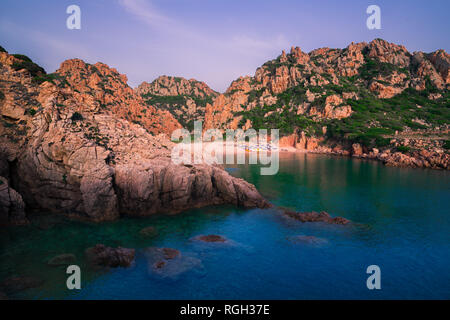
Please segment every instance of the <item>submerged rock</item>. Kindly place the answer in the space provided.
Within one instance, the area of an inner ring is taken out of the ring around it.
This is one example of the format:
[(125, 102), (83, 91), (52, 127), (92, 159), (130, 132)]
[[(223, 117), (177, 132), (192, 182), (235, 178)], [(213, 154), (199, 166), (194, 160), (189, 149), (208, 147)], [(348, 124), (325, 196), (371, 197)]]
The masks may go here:
[(7, 294), (12, 294), (16, 293), (32, 288), (40, 287), (44, 282), (43, 280), (37, 278), (31, 277), (25, 276), (27, 277), (12, 277), (5, 280), (0, 284), (0, 288)]
[[(27, 72), (19, 73), (12, 66), (19, 61), (13, 56), (0, 51), (0, 81), (6, 85), (1, 90), (5, 98), (0, 100), (0, 117), (8, 119), (0, 123), (0, 174), (14, 176), (16, 194), (9, 188), (2, 187), (0, 217), (23, 216), (23, 204), (34, 210), (68, 215), (74, 218), (93, 221), (105, 221), (117, 219), (122, 216), (146, 216), (158, 213), (177, 213), (185, 210), (209, 205), (232, 204), (246, 208), (267, 207), (268, 203), (249, 182), (230, 176), (222, 167), (205, 164), (184, 165), (173, 162), (171, 150), (175, 145), (169, 138), (173, 130), (182, 127), (169, 113), (149, 105), (127, 84), (126, 77), (104, 64), (90, 65), (78, 59), (69, 60), (63, 63), (52, 80), (37, 84)], [(14, 163), (13, 167), (8, 169), (7, 163)], [(3, 194), (8, 199), (3, 206)], [(14, 194), (14, 202), (9, 198)]]
[(91, 264), (95, 266), (112, 267), (129, 267), (133, 261), (135, 256), (135, 250), (121, 247), (116, 248), (108, 247), (102, 244), (98, 244), (94, 247), (88, 248), (85, 252), (87, 259)]
[(293, 218), (302, 222), (324, 222), (332, 224), (346, 225), (347, 224), (351, 222), (347, 219), (342, 217), (331, 217), (327, 212), (323, 211), (318, 213), (318, 212), (311, 211), (313, 212), (297, 212), (288, 210), (284, 210), (284, 214), (288, 216), (289, 217)]
[(76, 256), (73, 254), (61, 254), (50, 259), (47, 263), (48, 265), (53, 266), (61, 266), (70, 265), (76, 262)]
[(162, 248), (161, 250), (165, 259), (169, 260), (173, 259), (177, 257), (181, 254), (179, 250), (174, 249), (170, 248)]
[(298, 236), (293, 236), (288, 238), (292, 243), (301, 244), (307, 244), (317, 246), (324, 245), (328, 243), (328, 240), (321, 238), (319, 238), (314, 236), (300, 235), (296, 235)]
[(218, 235), (200, 235), (193, 238), (193, 240), (194, 240), (211, 243), (223, 243), (228, 241), (227, 239), (222, 236)]
[(168, 278), (173, 280), (177, 279), (181, 275), (192, 270), (197, 269), (202, 267), (201, 260), (191, 256), (183, 255), (178, 250), (170, 248), (160, 248), (152, 247), (145, 250), (145, 255), (147, 259), (149, 275), (155, 276), (162, 279)]
[(158, 235), (158, 231), (155, 227), (151, 226), (144, 228), (138, 233), (143, 237), (156, 237)]

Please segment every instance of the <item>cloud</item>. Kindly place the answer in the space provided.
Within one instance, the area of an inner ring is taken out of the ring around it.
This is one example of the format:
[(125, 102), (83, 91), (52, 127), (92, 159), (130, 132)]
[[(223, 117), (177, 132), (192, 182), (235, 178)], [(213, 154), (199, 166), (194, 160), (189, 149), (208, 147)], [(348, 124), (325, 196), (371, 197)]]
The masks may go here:
[(241, 33), (229, 35), (222, 39), (218, 39), (217, 35), (205, 33), (204, 30), (194, 30), (193, 28), (167, 16), (160, 12), (150, 1), (138, 0), (119, 0), (119, 4), (128, 12), (152, 28), (157, 29), (162, 33), (170, 34), (178, 39), (194, 41), (201, 45), (216, 49), (225, 50), (229, 52), (235, 52), (241, 54), (259, 56), (275, 49), (279, 49), (284, 47), (288, 47), (288, 41), (284, 35), (279, 35), (274, 38), (264, 39)]
[(48, 34), (34, 29), (23, 27), (9, 21), (4, 20), (0, 22), (0, 28), (1, 32), (7, 35), (10, 34), (18, 35), (27, 40), (27, 43), (33, 43), (37, 46), (44, 49), (41, 53), (46, 55), (42, 60), (46, 60), (48, 64), (55, 64), (55, 58), (61, 58), (65, 59), (74, 57), (74, 53), (78, 56), (86, 59), (90, 56), (88, 50), (83, 46), (67, 39), (57, 38), (53, 35)]
[(243, 34), (237, 35), (231, 37), (229, 44), (231, 47), (236, 48), (244, 52), (248, 52), (250, 51), (254, 53), (270, 51), (276, 49), (282, 48), (288, 46), (288, 41), (285, 36), (281, 34), (276, 37), (269, 40), (269, 41), (247, 36), (248, 35)]
[(156, 27), (167, 26), (174, 23), (171, 19), (161, 14), (153, 7), (151, 3), (140, 0), (119, 0), (119, 4), (127, 10), (127, 11), (135, 16), (145, 23), (151, 26)]
[[(170, 17), (153, 5), (152, 1), (136, 0), (118, 0), (119, 5), (128, 13), (147, 26), (160, 37), (158, 46), (153, 43), (142, 49), (148, 51), (148, 55), (154, 56), (156, 61), (161, 61), (161, 65), (152, 65), (150, 70), (139, 68), (134, 71), (138, 78), (148, 80), (148, 72), (159, 70), (165, 74), (170, 71), (176, 75), (206, 81), (210, 86), (219, 91), (225, 91), (231, 81), (243, 75), (250, 75), (259, 65), (272, 58), (284, 48), (290, 48), (288, 39), (282, 34), (272, 35), (248, 34), (244, 28), (230, 27), (223, 36), (211, 28), (198, 29), (178, 18)], [(147, 72), (147, 77), (138, 75)]]

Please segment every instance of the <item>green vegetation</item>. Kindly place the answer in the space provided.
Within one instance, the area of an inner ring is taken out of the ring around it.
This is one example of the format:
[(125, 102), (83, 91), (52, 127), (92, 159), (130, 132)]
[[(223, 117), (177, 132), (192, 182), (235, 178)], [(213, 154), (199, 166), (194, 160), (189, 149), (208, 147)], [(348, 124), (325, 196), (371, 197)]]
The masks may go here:
[(39, 76), (35, 76), (32, 80), (33, 82), (37, 84), (41, 84), (45, 82), (50, 82), (56, 85), (57, 85), (57, 80), (60, 84), (60, 87), (63, 87), (64, 85), (68, 85), (68, 83), (65, 77), (57, 73), (52, 73), (50, 74), (43, 74)]
[(88, 132), (84, 133), (84, 137), (90, 140), (93, 140), (97, 145), (106, 148), (104, 149), (109, 149), (108, 145), (109, 141), (109, 137), (101, 135), (100, 132), (99, 128), (95, 126), (92, 126), (88, 123), (86, 125), (87, 128), (89, 126), (91, 127), (88, 128)]
[(148, 101), (145, 101), (149, 104), (157, 104), (176, 105), (184, 105), (186, 102), (186, 97), (182, 95), (172, 96), (159, 96), (148, 93), (141, 96)]
[(378, 59), (372, 59), (367, 56), (367, 52), (363, 52), (364, 56), (365, 62), (358, 70), (360, 77), (365, 80), (371, 80), (376, 77), (381, 75), (383, 77), (387, 77), (395, 71), (400, 72), (398, 73), (403, 73), (409, 76), (409, 70), (406, 68), (401, 68), (393, 64), (379, 61)]
[(29, 62), (32, 62), (32, 60), (28, 57), (26, 55), (18, 54), (13, 54), (11, 55), (18, 59)]
[(80, 113), (76, 112), (75, 111), (71, 117), (71, 119), (73, 122), (78, 121), (82, 121), (84, 119), (82, 115)]
[[(197, 107), (206, 107), (207, 103), (212, 104), (213, 102), (213, 96), (206, 96), (202, 98), (192, 95), (161, 96), (148, 93), (142, 95), (148, 105), (151, 105), (161, 109), (169, 111), (178, 121), (183, 127), (191, 131), (193, 130), (194, 121), (198, 118), (204, 116), (204, 110), (201, 109), (197, 109), (197, 115), (191, 116), (184, 112), (180, 115), (177, 111), (186, 106), (187, 100), (189, 99), (193, 100)], [(146, 113), (143, 110), (142, 113)], [(174, 79), (177, 81), (177, 78)], [(181, 78), (179, 78), (181, 82)]]
[(21, 61), (19, 62), (15, 62), (12, 64), (12, 68), (17, 71), (24, 69), (26, 69), (33, 77), (40, 76), (44, 74), (46, 74), (45, 70), (41, 67), (33, 62), (30, 58), (24, 55), (16, 54), (12, 55)]
[(4, 99), (5, 97), (5, 96), (1, 90), (0, 92), (0, 101)]
[(397, 146), (396, 149), (398, 152), (406, 153), (410, 151), (410, 147), (406, 146)]
[(443, 148), (447, 150), (449, 150), (450, 148), (450, 140), (445, 140), (443, 144)]
[(402, 93), (390, 99), (378, 99), (372, 95), (366, 92), (360, 100), (348, 100), (347, 102), (352, 108), (354, 112), (351, 117), (340, 120), (331, 120), (328, 125), (328, 133), (329, 138), (344, 139), (354, 142), (359, 142), (368, 146), (383, 146), (387, 144), (385, 136), (395, 134), (395, 131), (402, 131), (406, 127), (413, 129), (424, 129), (428, 127), (414, 121), (414, 119), (421, 119), (432, 126), (439, 126), (448, 123), (450, 116), (450, 96), (448, 91), (444, 92), (444, 98), (435, 101), (427, 99), (429, 90), (419, 91), (409, 88)]
[(280, 136), (292, 134), (297, 127), (303, 130), (309, 135), (314, 135), (319, 133), (321, 129), (319, 122), (316, 122), (310, 118), (302, 115), (297, 115), (294, 111), (290, 111), (288, 107), (281, 107), (278, 103), (271, 106), (260, 106), (247, 111), (239, 112), (234, 115), (239, 116), (244, 116), (241, 120), (240, 126), (243, 126), (247, 120), (252, 121), (252, 126), (255, 130), (264, 129), (280, 129)]
[(34, 116), (35, 115), (37, 111), (36, 110), (32, 108), (28, 108), (26, 111), (26, 114), (27, 112), (30, 116)]
[[(254, 129), (271, 128), (280, 128), (280, 135), (289, 135), (296, 129), (304, 130), (307, 135), (321, 135), (321, 128), (326, 125), (327, 129), (326, 138), (339, 141), (353, 143), (357, 142), (369, 147), (383, 147), (389, 145), (391, 137), (395, 135), (396, 131), (401, 132), (407, 127), (414, 130), (441, 126), (448, 123), (450, 116), (450, 95), (447, 89), (439, 92), (444, 96), (436, 101), (428, 99), (429, 94), (438, 91), (429, 80), (426, 81), (426, 90), (420, 91), (410, 88), (390, 99), (379, 99), (362, 86), (356, 84), (356, 76), (340, 78), (341, 85), (330, 84), (323, 86), (315, 86), (305, 87), (301, 85), (290, 88), (277, 96), (277, 103), (271, 106), (259, 106), (253, 109), (237, 113), (242, 116), (241, 126), (248, 120), (252, 121)], [(345, 92), (355, 92), (360, 96), (359, 100), (348, 99), (342, 105), (350, 105), (353, 111), (352, 116), (340, 120), (336, 119), (328, 119), (318, 120), (306, 115), (297, 115), (295, 110), (289, 111), (290, 107), (300, 105), (307, 100), (305, 93), (308, 89), (312, 92), (321, 95), (312, 103), (320, 109), (324, 104), (326, 97), (332, 94), (341, 94)], [(249, 102), (259, 98), (263, 90), (249, 92)], [(379, 73), (389, 69), (389, 64), (377, 64), (375, 68)], [(371, 70), (371, 66), (365, 70)], [(424, 121), (425, 125), (420, 122)]]
[(0, 47), (0, 52), (6, 52), (7, 54), (7, 52), (1, 45)]
[(248, 102), (250, 103), (260, 98), (262, 95), (264, 91), (264, 89), (259, 89), (261, 90), (253, 90), (248, 93)]

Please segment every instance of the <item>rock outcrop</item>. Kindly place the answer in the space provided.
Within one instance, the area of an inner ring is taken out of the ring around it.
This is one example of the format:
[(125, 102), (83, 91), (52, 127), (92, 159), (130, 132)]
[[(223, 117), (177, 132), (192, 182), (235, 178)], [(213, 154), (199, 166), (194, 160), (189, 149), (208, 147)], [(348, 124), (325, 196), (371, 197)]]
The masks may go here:
[(349, 223), (351, 222), (349, 220), (342, 217), (331, 217), (328, 213), (323, 211), (318, 213), (318, 212), (311, 211), (313, 212), (297, 212), (289, 210), (284, 210), (284, 214), (289, 217), (298, 220), (302, 222), (325, 222), (330, 224), (334, 224), (345, 225)]
[(211, 103), (219, 94), (202, 82), (192, 79), (188, 80), (181, 77), (160, 76), (151, 83), (143, 82), (135, 91), (149, 104), (153, 105), (159, 110), (164, 110), (170, 112), (173, 116), (185, 128), (192, 130), (194, 121), (203, 121), (205, 113), (206, 106)]
[(115, 248), (107, 247), (102, 244), (97, 244), (96, 246), (86, 249), (85, 253), (88, 261), (92, 266), (99, 267), (109, 267), (113, 268), (120, 267), (129, 267), (134, 260), (135, 254), (135, 250), (121, 247)]
[[(422, 163), (424, 167), (447, 169), (449, 150), (448, 127), (449, 112), (448, 108), (450, 55), (442, 49), (428, 54), (421, 52), (410, 53), (404, 46), (390, 43), (381, 39), (376, 39), (368, 43), (351, 43), (347, 48), (341, 49), (322, 48), (306, 53), (297, 47), (292, 47), (289, 53), (283, 52), (278, 58), (267, 62), (257, 69), (254, 76), (241, 77), (233, 82), (225, 93), (217, 97), (212, 104), (207, 104), (204, 128), (231, 129), (280, 129), (281, 136), (280, 145), (310, 152), (346, 155), (352, 154), (357, 157), (368, 157), (376, 159), (388, 151), (395, 154), (395, 145), (390, 142), (395, 135), (407, 132), (421, 135), (422, 144), (428, 146), (401, 152), (412, 160), (392, 158), (381, 160), (387, 164), (415, 166)], [(434, 155), (426, 159), (417, 155), (424, 151)], [(372, 148), (380, 150), (378, 155), (369, 155)], [(434, 146), (430, 145), (428, 136), (433, 136)], [(361, 150), (353, 150), (352, 145), (359, 145)]]
[[(254, 77), (242, 77), (233, 82), (225, 94), (221, 95), (206, 109), (205, 128), (227, 128), (234, 129), (239, 126), (240, 117), (235, 114), (263, 106), (268, 106), (278, 103), (297, 110), (299, 114), (308, 114), (319, 118), (340, 119), (348, 117), (352, 114), (351, 106), (345, 105), (345, 100), (358, 98), (357, 88), (362, 87), (374, 93), (379, 98), (390, 98), (399, 94), (409, 87), (424, 91), (427, 78), (439, 89), (448, 89), (450, 56), (443, 49), (429, 54), (418, 52), (413, 54), (409, 53), (404, 46), (397, 45), (378, 38), (368, 43), (353, 43), (343, 49), (320, 48), (305, 54), (299, 47), (292, 47), (290, 53), (283, 52), (277, 59), (267, 62), (256, 70)], [(288, 102), (283, 95), (298, 87), (308, 89), (305, 99), (292, 99)], [(333, 95), (326, 94), (333, 86), (353, 91), (342, 92), (342, 89)]]

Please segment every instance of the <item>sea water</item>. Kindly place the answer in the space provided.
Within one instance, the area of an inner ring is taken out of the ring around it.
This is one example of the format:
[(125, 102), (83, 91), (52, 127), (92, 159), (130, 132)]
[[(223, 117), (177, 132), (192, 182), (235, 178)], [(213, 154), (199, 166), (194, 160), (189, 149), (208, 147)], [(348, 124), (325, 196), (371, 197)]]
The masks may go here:
[[(69, 221), (54, 215), (43, 214), (32, 218), (30, 226), (6, 228), (0, 232), (0, 280), (13, 276), (31, 276), (45, 281), (42, 286), (12, 294), (9, 298), (44, 299), (450, 299), (450, 173), (443, 171), (386, 167), (378, 162), (327, 156), (289, 153), (280, 155), (280, 171), (274, 176), (261, 176), (257, 165), (237, 165), (226, 168), (232, 175), (250, 181), (275, 207), (271, 209), (242, 210), (228, 205), (191, 210), (177, 215), (160, 215), (139, 219), (124, 218), (117, 221), (98, 224)], [(121, 246), (136, 249), (136, 259), (131, 267), (106, 270), (96, 270), (89, 267), (84, 259), (84, 250), (98, 243), (116, 247)], [(201, 262), (172, 277), (158, 277), (153, 274), (145, 253), (147, 247), (168, 247), (180, 250), (182, 255)], [(325, 211), (334, 216), (342, 216), (353, 222), (344, 226), (321, 223), (303, 223), (284, 216), (279, 206), (299, 211)], [(67, 290), (65, 267), (47, 266), (48, 259), (63, 253), (75, 254), (81, 270), (81, 290)], [(381, 271), (381, 290), (369, 290), (365, 282), (369, 276), (366, 272), (369, 265), (378, 265)], [(196, 235), (217, 234), (230, 240), (225, 244), (202, 244), (192, 240)], [(156, 238), (147, 238), (140, 235), (139, 230), (152, 225), (160, 232)], [(299, 236), (313, 241), (295, 241)]]

